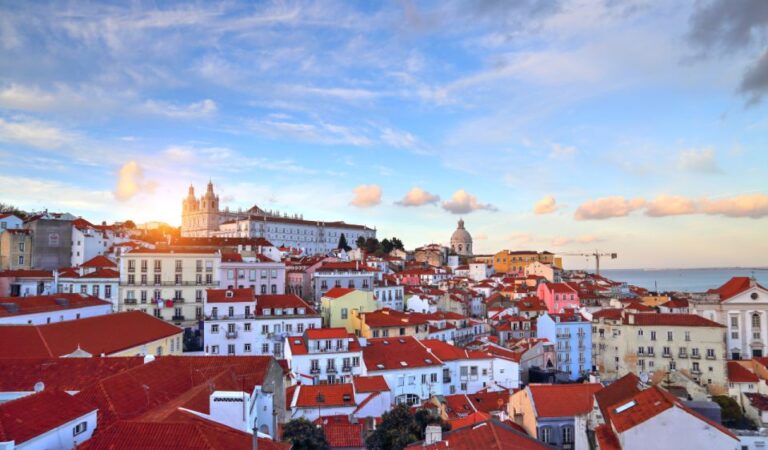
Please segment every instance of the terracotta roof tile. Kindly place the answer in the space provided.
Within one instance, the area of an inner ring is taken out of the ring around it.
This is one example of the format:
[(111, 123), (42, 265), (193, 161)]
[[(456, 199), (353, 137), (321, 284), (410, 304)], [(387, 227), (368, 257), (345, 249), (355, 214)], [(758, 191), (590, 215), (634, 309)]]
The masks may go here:
[[(752, 285), (753, 280), (749, 277), (734, 277), (719, 287), (717, 288), (706, 291), (711, 294), (717, 294), (722, 301), (727, 300), (749, 289)], [(765, 289), (762, 285), (757, 284), (761, 289)]]
[(602, 389), (602, 385), (594, 383), (588, 384), (562, 384), (558, 385), (540, 384), (532, 384), (528, 386), (531, 394), (532, 401), (534, 402), (538, 417), (572, 417), (588, 413), (592, 407), (594, 393)]
[(4, 297), (0, 298), (0, 317), (9, 317), (14, 316), (74, 309), (98, 306), (109, 306), (112, 304), (96, 297), (79, 294), (56, 294), (52, 295), (23, 297)]
[(406, 449), (439, 450), (449, 449), (454, 450), (474, 450), (483, 449), (506, 450), (542, 450), (550, 448), (514, 428), (495, 420), (491, 420), (477, 424), (443, 433), (442, 441), (427, 446), (422, 442), (411, 444)]
[(255, 302), (255, 291), (251, 288), (237, 288), (233, 289), (210, 289), (206, 291), (206, 303), (219, 303), (242, 302)]
[(736, 361), (728, 361), (727, 365), (728, 375), (728, 381), (732, 383), (759, 383), (759, 377), (755, 374), (740, 364)]
[(365, 447), (363, 436), (363, 423), (351, 423), (349, 417), (345, 415), (337, 415), (335, 416), (324, 416), (315, 420), (315, 424), (319, 425), (323, 428), (327, 440), (331, 448), (354, 448)]
[(116, 268), (118, 265), (107, 257), (102, 255), (99, 255), (83, 263), (80, 267), (87, 268)]
[(709, 327), (724, 328), (724, 325), (715, 322), (694, 314), (684, 314), (661, 313), (657, 314), (628, 314), (623, 319), (623, 324), (629, 324), (634, 320), (634, 325), (641, 326), (673, 326), (696, 327)]
[(304, 408), (356, 406), (353, 384), (349, 383), (346, 384), (299, 385), (298, 389), (298, 396), (295, 407)]
[(437, 357), (431, 353), (413, 337), (407, 336), (403, 336), (398, 338), (379, 338), (369, 339), (366, 346), (363, 349), (363, 358), (368, 372), (384, 370), (401, 370), (405, 368), (436, 366), (442, 365)]
[(348, 288), (334, 287), (325, 293), (322, 297), (330, 298), (334, 299), (342, 297), (356, 290), (352, 288)]
[(358, 393), (379, 392), (391, 391), (386, 381), (383, 376), (357, 376), (353, 378), (353, 383), (355, 387), (355, 391)]
[(59, 426), (95, 411), (95, 407), (62, 391), (54, 390), (45, 390), (38, 393), (0, 404), (0, 428), (5, 436), (3, 440), (8, 441), (13, 440), (18, 445)]

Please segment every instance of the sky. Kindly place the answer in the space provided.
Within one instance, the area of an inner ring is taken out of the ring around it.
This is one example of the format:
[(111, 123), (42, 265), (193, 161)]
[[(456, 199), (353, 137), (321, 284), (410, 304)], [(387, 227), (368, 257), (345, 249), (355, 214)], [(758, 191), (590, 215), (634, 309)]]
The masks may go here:
[[(563, 254), (598, 250), (618, 253), (617, 260), (602, 262), (608, 268), (768, 266), (768, 2), (761, 0), (545, 0), (339, 1), (314, 2), (0, 2), (0, 201), (30, 210), (67, 211), (95, 222), (119, 220), (181, 222), (181, 201), (191, 183), (201, 192), (212, 179), (223, 204), (235, 209), (256, 205), (318, 220), (342, 220), (376, 227), (379, 237), (398, 236), (411, 248), (432, 242), (447, 243), (460, 217), (474, 238), (476, 253), (533, 248)], [(585, 257), (566, 256), (570, 269), (593, 265)]]

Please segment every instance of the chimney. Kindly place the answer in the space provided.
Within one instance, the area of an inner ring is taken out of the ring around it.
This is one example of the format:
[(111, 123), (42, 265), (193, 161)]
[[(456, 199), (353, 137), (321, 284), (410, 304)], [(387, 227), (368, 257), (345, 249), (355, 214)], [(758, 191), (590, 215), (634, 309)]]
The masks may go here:
[(630, 324), (634, 324), (635, 322), (635, 318), (634, 314), (629, 314), (627, 315), (628, 323)]
[(425, 430), (425, 445), (431, 445), (442, 441), (442, 429), (440, 425), (428, 425)]

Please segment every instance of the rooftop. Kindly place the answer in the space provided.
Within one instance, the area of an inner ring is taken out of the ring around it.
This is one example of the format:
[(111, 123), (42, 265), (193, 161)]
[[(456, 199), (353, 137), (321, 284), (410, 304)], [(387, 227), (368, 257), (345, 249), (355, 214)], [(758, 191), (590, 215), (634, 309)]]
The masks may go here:
[(56, 294), (54, 295), (19, 297), (4, 297), (0, 298), (0, 318), (24, 315), (90, 307), (99, 306), (111, 306), (111, 303), (107, 302), (96, 297), (82, 294)]
[(45, 390), (38, 393), (0, 404), (0, 441), (14, 441), (17, 446), (43, 433), (95, 411), (97, 408), (85, 402), (62, 391), (54, 390)]

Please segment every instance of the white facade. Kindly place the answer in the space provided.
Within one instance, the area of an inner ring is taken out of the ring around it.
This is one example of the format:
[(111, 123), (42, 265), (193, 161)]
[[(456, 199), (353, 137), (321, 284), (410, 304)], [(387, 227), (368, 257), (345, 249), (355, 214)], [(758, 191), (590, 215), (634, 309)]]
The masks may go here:
[(486, 279), (490, 277), (494, 272), (493, 268), (484, 263), (469, 263), (469, 278), (475, 281), (481, 281)]
[(421, 313), (433, 313), (437, 311), (437, 306), (432, 304), (427, 296), (420, 296), (415, 294), (413, 295), (409, 295), (406, 300), (406, 310), (409, 311)]
[(256, 309), (257, 302), (222, 302), (210, 303), (206, 301), (204, 308), (205, 315), (204, 326), (204, 349), (208, 355), (271, 355), (281, 359), (284, 355), (284, 339), (289, 336), (301, 335), (307, 329), (322, 327), (322, 317), (307, 307), (264, 308)]
[(393, 309), (399, 311), (403, 311), (404, 305), (404, 289), (402, 285), (390, 285), (378, 283), (373, 286), (374, 298), (377, 303), (378, 309), (387, 308)]
[(18, 229), (22, 227), (23, 221), (18, 217), (14, 215), (8, 214), (10, 215), (4, 215), (0, 214), (0, 222), (0, 234), (7, 229)]
[(285, 358), (288, 362), (289, 366), (297, 381), (311, 385), (325, 383), (349, 382), (352, 376), (365, 375), (365, 368), (362, 362), (362, 352), (359, 344), (356, 339), (347, 336), (318, 339), (308, 339), (306, 335), (287, 338), (285, 353)]
[(62, 293), (79, 293), (93, 296), (112, 303), (112, 310), (118, 311), (119, 287), (119, 277), (100, 278), (90, 277), (59, 277), (57, 285), (57, 292)]
[(0, 325), (20, 324), (41, 325), (65, 321), (81, 319), (109, 314), (112, 313), (112, 306), (108, 304), (78, 308), (64, 309), (58, 309), (54, 311), (38, 312), (37, 313), (0, 317)]
[(222, 261), (220, 267), (220, 287), (229, 289), (238, 288), (252, 288), (256, 294), (284, 294), (286, 283), (286, 268), (284, 263), (275, 261), (271, 262), (244, 257), (242, 262), (236, 262)]
[(35, 450), (39, 449), (54, 450), (69, 450), (75, 448), (92, 437), (97, 424), (97, 412), (94, 408), (92, 412), (43, 433), (22, 443), (14, 446), (6, 447), (0, 442), (0, 449), (6, 450), (17, 449), (26, 449)]

